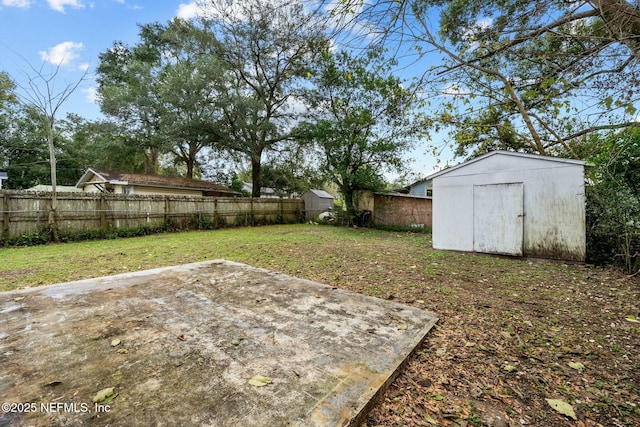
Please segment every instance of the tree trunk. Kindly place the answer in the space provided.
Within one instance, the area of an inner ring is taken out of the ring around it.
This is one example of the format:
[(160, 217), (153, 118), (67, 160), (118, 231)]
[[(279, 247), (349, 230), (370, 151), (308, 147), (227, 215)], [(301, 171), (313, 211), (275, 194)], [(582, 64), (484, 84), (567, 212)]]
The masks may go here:
[(187, 178), (192, 179), (193, 179), (194, 169), (195, 160), (193, 158), (189, 158), (186, 163), (187, 169)]
[(148, 152), (145, 153), (145, 173), (152, 175), (157, 175), (159, 167), (159, 150), (156, 148), (150, 148)]
[(50, 160), (52, 195), (51, 208), (48, 219), (48, 225), (51, 235), (51, 240), (55, 242), (59, 240), (57, 225), (57, 173), (53, 131), (53, 117), (49, 118), (45, 118), (45, 123), (47, 136)]
[(261, 161), (260, 157), (256, 158), (252, 157), (251, 161), (252, 173), (252, 191), (251, 198), (260, 198), (261, 190)]
[(348, 225), (353, 225), (356, 211), (354, 204), (353, 189), (345, 187), (341, 187), (340, 190), (342, 194), (344, 200), (347, 216), (348, 221)]

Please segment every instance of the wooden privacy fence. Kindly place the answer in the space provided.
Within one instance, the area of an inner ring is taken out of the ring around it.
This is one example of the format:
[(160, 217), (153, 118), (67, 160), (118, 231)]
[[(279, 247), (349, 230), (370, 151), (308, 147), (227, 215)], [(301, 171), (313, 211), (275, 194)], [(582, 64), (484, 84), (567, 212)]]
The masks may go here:
[[(63, 237), (107, 233), (116, 230), (144, 228), (159, 229), (215, 228), (242, 225), (256, 225), (301, 222), (304, 218), (304, 202), (299, 199), (272, 199), (160, 196), (144, 196), (95, 193), (58, 193), (57, 226), (59, 235)], [(45, 232), (48, 228), (48, 220), (51, 207), (52, 193), (11, 191), (0, 191), (2, 202), (0, 209), (1, 242), (11, 242), (21, 237)]]

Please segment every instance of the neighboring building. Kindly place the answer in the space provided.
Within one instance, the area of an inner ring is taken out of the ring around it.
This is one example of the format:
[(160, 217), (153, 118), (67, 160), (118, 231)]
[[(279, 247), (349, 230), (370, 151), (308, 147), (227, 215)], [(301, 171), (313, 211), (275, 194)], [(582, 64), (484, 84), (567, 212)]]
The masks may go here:
[(426, 228), (431, 229), (432, 225), (432, 198), (396, 192), (384, 193), (378, 192), (374, 193), (368, 190), (358, 192), (358, 210), (371, 211), (370, 223), (380, 226), (416, 228)]
[(90, 168), (85, 172), (76, 185), (85, 192), (99, 192), (119, 194), (154, 195), (204, 196), (223, 197), (231, 197), (240, 196), (241, 194), (224, 186), (206, 181), (175, 177), (106, 171), (100, 171)]
[(0, 172), (0, 189), (2, 189), (2, 183), (3, 181), (8, 179), (8, 175), (7, 172)]
[[(52, 185), (44, 185), (40, 184), (29, 188), (24, 191), (43, 192), (52, 192)], [(73, 186), (68, 186), (56, 185), (56, 192), (82, 192), (83, 190), (77, 187)]]
[[(275, 189), (268, 187), (261, 187), (260, 192), (260, 198), (285, 198), (285, 196), (281, 195), (279, 195)], [(250, 183), (243, 182), (243, 190), (249, 193), (250, 194), (252, 194), (253, 185)]]
[(324, 190), (311, 189), (303, 194), (302, 198), (305, 204), (306, 220), (317, 219), (319, 214), (333, 207), (335, 200), (333, 196)]
[(428, 179), (433, 180), (433, 248), (581, 261), (585, 259), (586, 245), (584, 167), (583, 161), (501, 151), (495, 151), (431, 175)]
[(433, 185), (431, 179), (422, 179), (412, 184), (407, 187), (408, 193), (413, 196), (424, 197), (433, 197)]

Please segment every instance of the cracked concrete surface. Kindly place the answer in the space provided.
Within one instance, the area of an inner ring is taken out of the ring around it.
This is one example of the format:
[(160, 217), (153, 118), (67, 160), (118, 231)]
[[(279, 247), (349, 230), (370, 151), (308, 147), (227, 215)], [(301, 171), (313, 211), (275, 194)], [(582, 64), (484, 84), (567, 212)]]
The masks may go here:
[[(0, 402), (9, 403), (0, 413), (0, 426), (101, 425), (121, 426), (176, 425), (237, 426), (331, 426), (358, 425), (377, 396), (394, 377), (404, 360), (424, 339), (437, 320), (434, 314), (409, 306), (365, 296), (305, 280), (222, 260), (216, 260), (16, 291), (0, 293)], [(98, 391), (112, 386), (117, 397), (101, 406), (91, 401)], [(271, 378), (272, 382), (261, 388), (248, 383), (256, 374)]]

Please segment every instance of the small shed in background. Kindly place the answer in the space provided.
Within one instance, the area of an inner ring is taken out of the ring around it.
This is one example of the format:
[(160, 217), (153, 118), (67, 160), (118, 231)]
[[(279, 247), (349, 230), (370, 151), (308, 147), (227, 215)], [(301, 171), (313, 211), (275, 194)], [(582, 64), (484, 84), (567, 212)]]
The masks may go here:
[(334, 206), (334, 196), (323, 190), (311, 189), (303, 194), (302, 198), (304, 201), (307, 221), (317, 218), (319, 214)]
[(585, 261), (586, 243), (584, 169), (586, 163), (582, 161), (502, 151), (495, 151), (436, 173), (427, 178), (433, 180), (433, 248), (466, 251), (580, 261)]
[(2, 184), (3, 180), (7, 180), (8, 179), (8, 175), (7, 172), (0, 172), (0, 189), (2, 189)]

